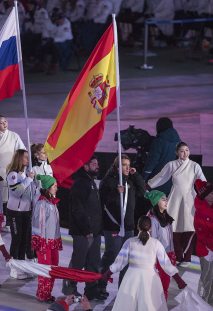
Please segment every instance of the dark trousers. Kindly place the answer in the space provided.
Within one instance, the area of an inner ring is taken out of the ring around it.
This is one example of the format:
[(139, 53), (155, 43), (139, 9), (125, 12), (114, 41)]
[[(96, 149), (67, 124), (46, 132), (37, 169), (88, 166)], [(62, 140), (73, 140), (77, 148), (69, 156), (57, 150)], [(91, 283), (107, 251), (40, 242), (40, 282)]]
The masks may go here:
[(7, 208), (7, 203), (3, 203), (3, 212), (4, 216), (6, 216), (6, 226), (9, 226), (10, 224), (10, 222), (8, 216), (6, 214)]
[[(84, 236), (73, 236), (73, 251), (71, 260), (69, 266), (69, 268), (77, 269), (82, 270), (83, 268), (87, 271), (98, 273), (100, 264), (100, 253), (101, 237), (99, 234), (97, 237), (87, 238)], [(86, 282), (85, 292), (84, 292), (88, 299), (91, 300), (95, 298), (98, 294), (97, 284), (98, 285), (97, 281), (92, 282)], [(74, 294), (77, 289), (77, 282), (67, 280), (63, 280), (63, 287), (62, 292), (66, 295)]]
[(14, 259), (25, 260), (25, 254), (27, 250), (27, 244), (28, 242), (31, 225), (31, 217), (28, 213), (26, 216), (21, 216), (9, 217), (10, 220), (11, 238), (10, 254)]
[[(123, 237), (118, 236), (119, 231), (104, 231), (105, 243), (105, 251), (101, 260), (100, 273), (104, 274), (109, 268), (110, 266), (115, 260), (125, 241), (130, 238), (134, 236), (134, 232), (133, 230), (131, 231), (127, 231), (125, 232), (125, 236)], [(125, 267), (120, 271), (119, 278), (118, 286), (120, 286), (122, 280), (128, 268), (128, 265)], [(101, 280), (99, 282), (99, 287), (102, 288), (106, 288), (107, 284), (108, 283)]]
[(63, 42), (56, 42), (54, 43), (58, 51), (59, 59), (60, 63), (60, 67), (62, 71), (66, 70), (66, 67), (70, 58), (74, 53), (73, 41), (71, 40), (67, 40)]
[(177, 261), (180, 262), (184, 261), (187, 262), (191, 262), (191, 257), (193, 250), (193, 248), (196, 244), (197, 239), (196, 234), (193, 237), (189, 247), (186, 253), (184, 254), (185, 249), (186, 249), (188, 244), (191, 237), (194, 232), (184, 232), (180, 233), (178, 232), (174, 232), (173, 235), (173, 240), (176, 258)]

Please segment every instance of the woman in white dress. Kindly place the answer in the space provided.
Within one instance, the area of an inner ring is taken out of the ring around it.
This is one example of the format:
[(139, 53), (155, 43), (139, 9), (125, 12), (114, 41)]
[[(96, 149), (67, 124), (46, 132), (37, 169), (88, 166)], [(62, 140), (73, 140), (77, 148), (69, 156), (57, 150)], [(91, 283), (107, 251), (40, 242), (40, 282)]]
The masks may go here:
[(196, 179), (201, 179), (202, 181), (206, 181), (206, 179), (199, 164), (189, 159), (190, 152), (187, 144), (183, 142), (179, 142), (176, 147), (177, 160), (167, 163), (161, 171), (154, 177), (148, 181), (148, 185), (152, 188), (154, 188), (164, 184), (172, 177), (173, 186), (169, 195), (167, 210), (170, 216), (174, 219), (173, 226), (173, 238), (176, 258), (181, 267), (187, 267), (190, 265), (193, 248), (196, 242), (196, 237), (194, 234), (194, 214), (195, 212), (194, 201), (196, 194), (194, 187), (194, 183)]
[(164, 270), (168, 274), (174, 278), (178, 285), (179, 289), (183, 289), (186, 285), (184, 281), (180, 277), (177, 272), (178, 272), (177, 268), (172, 265), (162, 245), (158, 240), (151, 237), (148, 232), (151, 228), (151, 219), (147, 216), (142, 216), (138, 222), (138, 228), (140, 231), (138, 237), (131, 238), (126, 241), (123, 246), (114, 263), (110, 267), (110, 268), (106, 273), (102, 275), (102, 280), (107, 281), (112, 274), (121, 271), (129, 263), (129, 267), (123, 279), (116, 298), (112, 311), (161, 311), (166, 311), (168, 310), (160, 278), (155, 268), (156, 259), (158, 259), (161, 266)]

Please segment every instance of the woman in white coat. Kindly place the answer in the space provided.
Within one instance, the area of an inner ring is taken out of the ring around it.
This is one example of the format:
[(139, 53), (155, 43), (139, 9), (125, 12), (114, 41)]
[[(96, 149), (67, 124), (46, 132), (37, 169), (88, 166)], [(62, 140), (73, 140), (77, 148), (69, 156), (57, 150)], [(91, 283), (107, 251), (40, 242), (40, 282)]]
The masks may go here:
[(167, 163), (161, 171), (153, 178), (148, 181), (148, 185), (152, 188), (162, 185), (172, 177), (173, 186), (168, 198), (168, 205), (167, 210), (170, 216), (174, 219), (173, 226), (173, 237), (176, 258), (181, 267), (188, 267), (190, 264), (193, 247), (196, 242), (196, 237), (194, 234), (194, 214), (195, 212), (194, 201), (196, 194), (194, 187), (194, 183), (196, 179), (201, 179), (202, 181), (206, 181), (206, 179), (199, 164), (189, 159), (190, 152), (187, 144), (183, 142), (179, 142), (176, 147), (177, 160)]
[(114, 263), (110, 267), (110, 268), (106, 273), (102, 275), (102, 280), (107, 281), (112, 274), (121, 271), (129, 263), (129, 267), (123, 279), (116, 298), (112, 311), (137, 311), (141, 310), (152, 311), (166, 311), (168, 310), (160, 278), (155, 268), (155, 264), (157, 257), (161, 266), (164, 270), (168, 274), (174, 278), (178, 285), (179, 289), (183, 289), (187, 284), (179, 277), (177, 268), (172, 265), (168, 257), (162, 244), (158, 240), (151, 237), (148, 232), (151, 228), (151, 219), (147, 216), (142, 216), (138, 222), (138, 228), (140, 231), (138, 237), (131, 238), (126, 241), (123, 246)]

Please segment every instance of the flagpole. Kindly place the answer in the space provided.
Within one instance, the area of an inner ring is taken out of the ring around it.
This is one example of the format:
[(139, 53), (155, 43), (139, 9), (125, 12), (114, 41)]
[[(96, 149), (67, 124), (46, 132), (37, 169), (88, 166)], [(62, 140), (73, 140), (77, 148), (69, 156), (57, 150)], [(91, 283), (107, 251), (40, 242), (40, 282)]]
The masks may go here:
[[(116, 91), (117, 111), (117, 116), (118, 136), (118, 146), (119, 166), (119, 185), (121, 186), (123, 185), (122, 176), (122, 170), (121, 151), (121, 146), (120, 127), (120, 80), (119, 67), (118, 48), (117, 28), (115, 16), (116, 16), (116, 14), (112, 14), (113, 22), (114, 43), (115, 53), (115, 64), (116, 84)], [(123, 199), (123, 193), (120, 193), (120, 199), (121, 219), (121, 225), (119, 235), (123, 237), (124, 237), (125, 233), (124, 228), (124, 218)]]
[(24, 78), (23, 66), (22, 57), (21, 43), (20, 36), (19, 21), (18, 14), (18, 10), (17, 1), (14, 1), (15, 5), (15, 14), (16, 26), (17, 34), (16, 38), (18, 55), (18, 59), (19, 71), (20, 81), (23, 97), (24, 110), (26, 126), (27, 136), (28, 149), (29, 161), (29, 169), (31, 173), (32, 171), (32, 164), (31, 157), (30, 140), (29, 131), (28, 118), (26, 100), (26, 96)]

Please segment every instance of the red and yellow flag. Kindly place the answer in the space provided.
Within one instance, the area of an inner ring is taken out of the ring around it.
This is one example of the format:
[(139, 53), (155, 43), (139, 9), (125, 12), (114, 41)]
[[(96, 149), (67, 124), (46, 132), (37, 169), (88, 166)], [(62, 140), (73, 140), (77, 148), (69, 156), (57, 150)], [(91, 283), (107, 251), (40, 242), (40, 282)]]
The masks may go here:
[(47, 152), (48, 158), (56, 178), (60, 183), (82, 166), (90, 159), (103, 135), (106, 116), (116, 108), (116, 86), (115, 63), (114, 38), (113, 31), (113, 24), (111, 24), (102, 37), (95, 48), (84, 67), (64, 103), (56, 119), (45, 144), (45, 151)]

